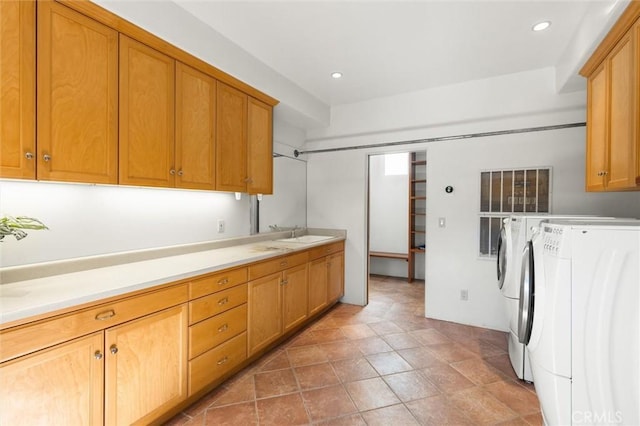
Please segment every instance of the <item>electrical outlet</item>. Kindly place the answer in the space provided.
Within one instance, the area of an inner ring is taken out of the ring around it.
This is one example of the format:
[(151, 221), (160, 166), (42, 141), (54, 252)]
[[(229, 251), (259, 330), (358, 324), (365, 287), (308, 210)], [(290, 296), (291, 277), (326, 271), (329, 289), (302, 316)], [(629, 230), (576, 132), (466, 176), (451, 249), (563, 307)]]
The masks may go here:
[(223, 219), (218, 219), (217, 224), (218, 233), (224, 233), (225, 231), (225, 223)]
[(462, 289), (460, 292), (460, 300), (464, 301), (468, 301), (468, 290), (466, 289)]

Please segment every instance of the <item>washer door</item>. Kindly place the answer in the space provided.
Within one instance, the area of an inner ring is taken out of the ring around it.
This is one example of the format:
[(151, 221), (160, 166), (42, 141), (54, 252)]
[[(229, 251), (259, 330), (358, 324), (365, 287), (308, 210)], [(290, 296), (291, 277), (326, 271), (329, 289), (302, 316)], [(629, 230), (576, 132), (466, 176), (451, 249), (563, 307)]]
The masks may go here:
[(528, 241), (523, 251), (522, 260), (522, 267), (520, 287), (519, 313), (518, 316), (518, 338), (520, 342), (526, 345), (530, 342), (534, 313), (535, 289), (534, 260), (533, 242)]
[(505, 276), (507, 264), (507, 234), (504, 225), (503, 225), (500, 232), (497, 244), (498, 253), (497, 258), (497, 274), (498, 284), (499, 290), (503, 288), (505, 280)]

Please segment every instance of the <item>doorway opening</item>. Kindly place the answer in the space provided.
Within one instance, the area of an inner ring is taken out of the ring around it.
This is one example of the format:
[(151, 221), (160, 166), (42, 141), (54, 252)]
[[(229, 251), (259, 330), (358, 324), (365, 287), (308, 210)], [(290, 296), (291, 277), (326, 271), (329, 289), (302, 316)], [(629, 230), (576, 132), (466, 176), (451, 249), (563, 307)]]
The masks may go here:
[(426, 151), (415, 151), (386, 154), (373, 154), (368, 156), (368, 183), (367, 206), (368, 222), (367, 237), (368, 245), (367, 249), (368, 265), (367, 295), (378, 293), (370, 291), (372, 285), (378, 286), (391, 282), (399, 286), (402, 282), (420, 287), (424, 296), (426, 233)]

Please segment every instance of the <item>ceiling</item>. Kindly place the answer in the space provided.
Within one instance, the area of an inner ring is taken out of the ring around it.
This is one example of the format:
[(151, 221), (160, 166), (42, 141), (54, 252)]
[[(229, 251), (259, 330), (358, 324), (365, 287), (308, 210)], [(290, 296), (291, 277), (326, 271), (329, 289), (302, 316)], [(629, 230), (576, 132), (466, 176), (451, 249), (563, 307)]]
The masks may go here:
[[(261, 61), (329, 106), (356, 102), (369, 99), (556, 65), (577, 30), (591, 0), (549, 1), (510, 0), (436, 1), (431, 0), (413, 1), (316, 1), (296, 0), (221, 1), (173, 0), (179, 5)], [(544, 32), (532, 32), (531, 27), (542, 20), (552, 21), (551, 27)], [(329, 75), (335, 71), (343, 72), (343, 78), (336, 80)]]

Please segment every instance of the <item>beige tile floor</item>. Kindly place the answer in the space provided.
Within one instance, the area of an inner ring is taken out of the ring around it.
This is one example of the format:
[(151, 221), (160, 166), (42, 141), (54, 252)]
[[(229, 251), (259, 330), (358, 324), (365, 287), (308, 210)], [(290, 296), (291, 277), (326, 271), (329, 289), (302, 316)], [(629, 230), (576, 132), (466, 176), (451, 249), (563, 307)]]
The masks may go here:
[(309, 326), (172, 419), (169, 425), (395, 425), (541, 425), (542, 420), (533, 386), (517, 379), (508, 361), (506, 333), (424, 318), (424, 282), (408, 283), (403, 280), (385, 277), (370, 277), (370, 304), (365, 307), (340, 304)]

